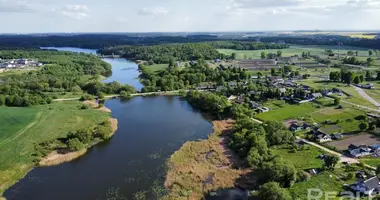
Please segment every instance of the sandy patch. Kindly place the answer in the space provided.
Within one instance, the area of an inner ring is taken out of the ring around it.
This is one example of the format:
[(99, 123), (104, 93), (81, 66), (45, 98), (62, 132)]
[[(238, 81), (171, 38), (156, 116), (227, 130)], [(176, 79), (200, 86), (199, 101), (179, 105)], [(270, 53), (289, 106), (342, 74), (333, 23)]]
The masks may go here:
[(61, 154), (56, 151), (54, 151), (47, 156), (41, 159), (40, 163), (39, 161), (39, 166), (52, 166), (57, 165), (74, 160), (74, 159), (78, 158), (83, 155), (87, 152), (87, 149), (82, 149), (84, 150), (73, 152), (68, 153), (64, 154)]
[(114, 118), (109, 118), (108, 120), (110, 121), (112, 130), (111, 136), (113, 136), (117, 130), (118, 128), (118, 120)]
[(113, 112), (110, 109), (104, 106), (99, 107), (101, 106), (94, 100), (90, 101), (89, 100), (82, 102), (86, 105), (90, 106), (91, 108), (104, 112), (109, 113)]

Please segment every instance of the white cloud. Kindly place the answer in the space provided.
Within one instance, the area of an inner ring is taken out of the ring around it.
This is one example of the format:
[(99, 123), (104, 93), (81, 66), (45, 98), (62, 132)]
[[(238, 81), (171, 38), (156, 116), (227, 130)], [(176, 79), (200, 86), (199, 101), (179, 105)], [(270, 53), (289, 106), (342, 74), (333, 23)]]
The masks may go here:
[(235, 3), (240, 6), (238, 7), (245, 8), (254, 8), (269, 7), (273, 7), (292, 6), (299, 5), (305, 2), (307, 0), (235, 0)]
[(375, 20), (380, 18), (380, 0), (190, 0), (140, 0), (136, 1), (130, 0), (114, 0), (108, 1), (98, 0), (0, 0), (0, 23), (2, 27), (1, 32), (110, 32), (117, 31), (121, 32), (160, 31), (263, 31), (267, 30), (332, 29), (380, 29), (380, 24)]
[(158, 15), (167, 15), (169, 12), (166, 8), (162, 7), (148, 7), (150, 8), (145, 7), (141, 9), (137, 12), (141, 15), (157, 16)]
[(66, 5), (60, 12), (62, 15), (70, 18), (77, 19), (83, 19), (87, 17), (88, 17), (89, 10), (87, 6), (85, 5)]
[(0, 12), (11, 13), (21, 13), (36, 12), (35, 8), (34, 8), (25, 1), (18, 1), (18, 2), (6, 0), (0, 0)]

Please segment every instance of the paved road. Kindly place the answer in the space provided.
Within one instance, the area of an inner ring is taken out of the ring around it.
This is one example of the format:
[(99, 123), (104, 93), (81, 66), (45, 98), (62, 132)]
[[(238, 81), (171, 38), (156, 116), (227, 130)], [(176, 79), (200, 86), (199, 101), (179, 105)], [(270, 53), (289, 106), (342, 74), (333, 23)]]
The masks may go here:
[(355, 86), (353, 86), (358, 93), (367, 100), (377, 107), (380, 107), (380, 103), (379, 103), (368, 95), (362, 88)]

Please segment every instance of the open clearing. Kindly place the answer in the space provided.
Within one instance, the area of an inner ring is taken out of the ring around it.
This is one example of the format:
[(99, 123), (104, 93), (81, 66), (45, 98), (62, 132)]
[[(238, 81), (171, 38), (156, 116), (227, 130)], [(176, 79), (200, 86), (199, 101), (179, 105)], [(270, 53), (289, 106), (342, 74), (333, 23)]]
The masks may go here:
[(261, 113), (255, 116), (257, 118), (264, 121), (273, 120), (277, 120), (282, 121), (288, 119), (296, 119), (300, 117), (305, 116), (309, 114), (318, 110), (313, 103), (306, 103), (305, 104), (297, 105), (287, 105), (282, 108), (279, 108), (275, 110), (265, 113)]
[(65, 136), (68, 132), (77, 130), (83, 128), (92, 127), (108, 118), (109, 114), (90, 109), (84, 110), (80, 110), (81, 102), (61, 102), (48, 105), (42, 105), (29, 108), (0, 107), (0, 169), (0, 194), (17, 180), (21, 179), (34, 165), (33, 160), (36, 158), (32, 155), (34, 152), (34, 145), (46, 141)]
[(373, 135), (365, 133), (355, 136), (346, 137), (345, 139), (328, 143), (328, 144), (337, 148), (341, 150), (347, 150), (347, 149), (350, 144), (359, 145), (367, 145), (380, 144), (380, 138), (377, 137)]

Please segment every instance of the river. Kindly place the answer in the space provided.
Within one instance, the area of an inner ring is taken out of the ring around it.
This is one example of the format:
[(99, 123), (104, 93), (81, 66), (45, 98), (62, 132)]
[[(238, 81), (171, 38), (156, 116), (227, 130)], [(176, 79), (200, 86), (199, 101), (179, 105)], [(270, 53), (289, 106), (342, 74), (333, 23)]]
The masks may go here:
[[(113, 199), (117, 200), (126, 198), (133, 199), (135, 195), (146, 193), (147, 199), (157, 199), (157, 194), (164, 191), (163, 184), (166, 173), (166, 162), (170, 155), (180, 148), (183, 143), (187, 141), (207, 138), (212, 129), (212, 124), (202, 116), (200, 112), (194, 109), (184, 100), (179, 97), (172, 97), (159, 96), (155, 97), (136, 97), (129, 100), (114, 99), (105, 101), (105, 106), (112, 110), (112, 117), (119, 120), (119, 127), (113, 138), (90, 149), (86, 155), (74, 161), (56, 166), (43, 168), (35, 168), (23, 179), (6, 191), (3, 195), (9, 200), (72, 200)], [(113, 76), (104, 81), (117, 81), (135, 86), (140, 86), (135, 82), (137, 75), (131, 70), (121, 70), (125, 68), (137, 68), (136, 64), (122, 59), (112, 60), (106, 59), (113, 67)], [(91, 50), (72, 48), (66, 48), (62, 50), (70, 50), (78, 52), (95, 53), (95, 50)]]

